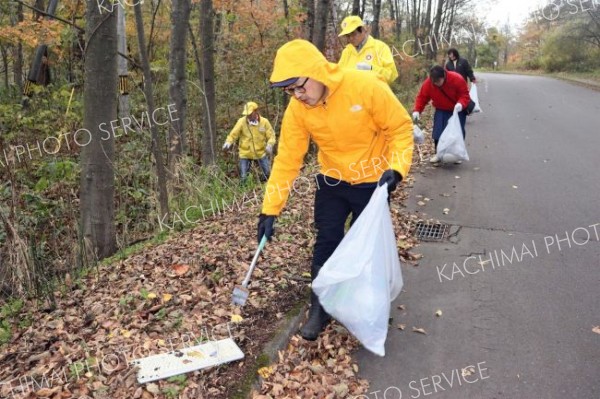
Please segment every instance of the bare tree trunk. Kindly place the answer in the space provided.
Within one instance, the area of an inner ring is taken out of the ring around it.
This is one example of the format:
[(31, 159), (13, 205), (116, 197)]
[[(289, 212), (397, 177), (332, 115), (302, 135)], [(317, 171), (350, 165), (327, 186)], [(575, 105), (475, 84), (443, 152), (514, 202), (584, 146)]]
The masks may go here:
[(373, 0), (373, 13), (374, 17), (372, 27), (371, 33), (375, 38), (379, 38), (379, 23), (381, 8), (381, 0)]
[[(22, 94), (23, 88), (23, 50), (21, 41), (14, 47), (13, 79), (18, 88), (18, 92)], [(24, 20), (23, 10), (23, 6), (20, 2), (15, 6), (17, 7), (16, 18), (11, 17), (11, 24), (14, 25)]]
[[(202, 65), (200, 52), (198, 49), (197, 41), (196, 41), (193, 30), (191, 25), (188, 25), (190, 38), (190, 41), (192, 45), (194, 60), (198, 77), (199, 82), (203, 82), (203, 69)], [(203, 90), (196, 84), (192, 83), (195, 87), (199, 88), (202, 93), (202, 100), (204, 101), (205, 99)], [(201, 115), (201, 119), (200, 122), (203, 123), (204, 115)], [(194, 142), (190, 140), (192, 146)], [(201, 154), (201, 149), (197, 152)], [(190, 149), (195, 150), (195, 147)], [(194, 150), (194, 154), (197, 153)], [(194, 8), (194, 5), (191, 6)], [(204, 105), (201, 107), (204, 108)]]
[[(103, 140), (99, 125), (117, 119), (117, 32), (116, 25), (117, 19), (115, 14), (100, 14), (95, 0), (86, 0), (87, 5), (86, 18), (86, 53), (84, 67), (84, 104), (83, 127), (78, 132), (88, 132), (88, 136), (75, 132), (74, 137), (80, 143), (81, 151), (80, 161), (81, 165), (80, 200), (81, 225), (85, 246), (82, 250), (88, 260), (95, 258), (100, 259), (112, 255), (116, 250), (116, 237), (114, 221), (114, 137)], [(88, 145), (84, 145), (89, 140)]]
[(8, 90), (9, 84), (9, 77), (8, 54), (7, 50), (4, 46), (0, 44), (0, 53), (2, 57), (3, 65), (3, 72), (5, 88)]
[(290, 37), (289, 24), (289, 5), (287, 0), (283, 0), (284, 16), (286, 21), (286, 25), (284, 29), (286, 37), (287, 38), (289, 39)]
[(152, 57), (152, 52), (153, 38), (156, 19), (157, 14), (159, 10), (161, 3), (162, 0), (156, 0), (151, 3), (156, 3), (156, 4), (153, 9), (153, 14), (151, 22), (150, 32), (148, 42), (147, 48), (147, 52), (149, 59)]
[(450, 6), (450, 17), (448, 21), (447, 29), (445, 34), (447, 42), (451, 42), (452, 36), (452, 29), (454, 21), (454, 18), (456, 10), (456, 0), (449, 0), (451, 1)]
[[(45, 8), (44, 0), (37, 0), (35, 1), (35, 5), (34, 7), (38, 10), (44, 10)], [(39, 12), (34, 10), (33, 15), (32, 17), (34, 21), (36, 21), (41, 18), (43, 18), (43, 14), (39, 13)]]
[(361, 0), (353, 0), (353, 3), (351, 15), (360, 15), (361, 11)]
[(439, 35), (440, 31), (441, 24), (443, 11), (444, 9), (445, 1), (443, 0), (437, 0), (437, 6), (436, 13), (434, 18), (434, 22), (433, 33), (436, 37)]
[(318, 0), (316, 14), (315, 23), (315, 27), (312, 41), (315, 46), (322, 52), (324, 52), (325, 48), (326, 33), (327, 27), (327, 20), (329, 8), (329, 0)]
[[(118, 58), (118, 73), (120, 81), (120, 87), (118, 113), (120, 118), (129, 116), (130, 112), (129, 107), (128, 84), (128, 60), (120, 55)], [(118, 50), (122, 55), (127, 55), (126, 31), (125, 27), (126, 21), (125, 14), (126, 12), (124, 7), (116, 7), (118, 15), (117, 27), (118, 45)]]
[(187, 109), (186, 84), (186, 73), (185, 75), (187, 34), (189, 22), (191, 5), (189, 0), (173, 0), (172, 7), (171, 21), (172, 25), (171, 32), (169, 71), (169, 90), (170, 104), (174, 104), (177, 114), (177, 120), (172, 121), (171, 127), (169, 130), (169, 168), (172, 174), (175, 172), (175, 166), (179, 159), (185, 151), (185, 117)]
[[(145, 41), (145, 37), (142, 12), (140, 3), (138, 1), (134, 6), (136, 24), (138, 39), (138, 45), (140, 53), (140, 57), (144, 76), (144, 93), (148, 107), (148, 111), (149, 115), (154, 115), (155, 108), (153, 94), (153, 86), (149, 60), (146, 52)], [(160, 213), (161, 217), (168, 218), (169, 213), (168, 196), (166, 184), (166, 173), (160, 143), (159, 133), (156, 124), (151, 121), (150, 126), (152, 141), (152, 152), (155, 158), (158, 182)]]
[(401, 34), (402, 30), (402, 21), (400, 9), (400, 5), (399, 0), (392, 0), (395, 5), (395, 29), (396, 41), (400, 41)]
[(212, 0), (201, 0), (201, 24), (200, 33), (202, 45), (202, 81), (204, 92), (205, 103), (203, 108), (204, 112), (203, 124), (202, 147), (201, 151), (202, 157), (202, 165), (207, 166), (214, 165), (216, 158), (216, 152), (215, 148), (216, 144), (216, 114), (215, 110), (216, 106), (215, 83), (214, 57), (213, 16), (213, 9)]
[(303, 0), (303, 3), (306, 10), (307, 16), (305, 23), (305, 39), (311, 41), (314, 33), (315, 19), (315, 0)]

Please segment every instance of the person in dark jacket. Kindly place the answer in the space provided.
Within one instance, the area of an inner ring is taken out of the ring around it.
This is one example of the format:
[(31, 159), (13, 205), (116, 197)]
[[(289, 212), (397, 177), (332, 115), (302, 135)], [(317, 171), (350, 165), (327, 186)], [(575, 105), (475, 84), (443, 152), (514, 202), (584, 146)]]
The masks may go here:
[(473, 71), (467, 59), (460, 57), (459, 52), (454, 48), (450, 48), (447, 53), (449, 59), (446, 64), (445, 68), (449, 71), (453, 71), (459, 73), (464, 79), (467, 83), (467, 77), (472, 83), (476, 83), (476, 79), (473, 73)]
[[(433, 130), (432, 135), (437, 151), (437, 145), (443, 132), (447, 125), (450, 118), (455, 110), (457, 110), (462, 129), (463, 139), (466, 133), (464, 128), (467, 114), (466, 109), (470, 101), (469, 91), (466, 81), (462, 79), (461, 75), (455, 72), (447, 71), (441, 66), (437, 65), (431, 68), (429, 76), (422, 85), (416, 98), (413, 113), (413, 120), (418, 120), (426, 105), (431, 101), (435, 108)], [(429, 162), (436, 163), (440, 161), (435, 154)]]

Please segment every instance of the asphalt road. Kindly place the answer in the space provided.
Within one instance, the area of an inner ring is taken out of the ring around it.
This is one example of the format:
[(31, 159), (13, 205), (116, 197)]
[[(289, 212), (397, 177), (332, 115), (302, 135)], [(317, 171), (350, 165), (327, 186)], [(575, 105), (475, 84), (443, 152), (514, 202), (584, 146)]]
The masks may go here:
[[(471, 161), (460, 165), (414, 169), (415, 181), (408, 207), (450, 224), (454, 237), (440, 243), (423, 243), (415, 250), (425, 255), (418, 267), (403, 266), (404, 291), (393, 304), (391, 315), (394, 319), (388, 334), (385, 357), (381, 358), (362, 349), (358, 354), (360, 375), (371, 382), (369, 393), (357, 398), (419, 398), (600, 399), (600, 334), (591, 331), (600, 324), (600, 175), (600, 92), (566, 82), (541, 77), (493, 74), (480, 74), (478, 87), (483, 113), (469, 117), (466, 128), (468, 149)], [(413, 327), (423, 328), (427, 335), (411, 331)], [(395, 328), (399, 323), (407, 325), (404, 331)], [(426, 197), (425, 206), (416, 205)], [(474, 366), (470, 371), (461, 371), (468, 366)]]

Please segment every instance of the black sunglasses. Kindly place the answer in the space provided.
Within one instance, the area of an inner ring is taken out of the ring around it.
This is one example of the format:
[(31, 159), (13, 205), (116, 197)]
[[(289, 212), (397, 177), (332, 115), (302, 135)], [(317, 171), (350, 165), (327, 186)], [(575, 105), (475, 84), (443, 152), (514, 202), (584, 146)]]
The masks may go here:
[(310, 78), (306, 78), (306, 79), (301, 85), (293, 87), (294, 88), (287, 87), (283, 88), (284, 92), (289, 95), (292, 96), (296, 94), (294, 93), (302, 94), (306, 92), (306, 90), (304, 86)]

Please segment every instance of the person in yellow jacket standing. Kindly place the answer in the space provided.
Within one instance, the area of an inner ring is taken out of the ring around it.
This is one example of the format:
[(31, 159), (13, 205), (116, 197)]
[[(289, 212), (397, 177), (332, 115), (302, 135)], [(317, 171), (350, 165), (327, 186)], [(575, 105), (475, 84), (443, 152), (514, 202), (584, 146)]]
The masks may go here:
[(345, 36), (348, 42), (342, 53), (338, 64), (344, 68), (373, 71), (378, 77), (390, 84), (398, 77), (397, 69), (389, 46), (383, 42), (370, 36), (362, 20), (359, 16), (348, 16), (343, 20), (341, 26), (342, 30), (338, 37)]
[(261, 181), (265, 181), (269, 178), (270, 172), (270, 162), (267, 153), (271, 155), (276, 141), (275, 134), (269, 121), (258, 113), (258, 105), (254, 102), (249, 102), (244, 105), (242, 114), (228, 136), (223, 146), (223, 150), (229, 150), (239, 138), (240, 177), (243, 183), (246, 180), (250, 165), (254, 161), (258, 161), (263, 173)]
[[(339, 65), (328, 62), (321, 52), (310, 42), (298, 39), (286, 43), (277, 52), (271, 77), (272, 87), (281, 87), (292, 98), (283, 116), (278, 151), (266, 189), (258, 225), (258, 240), (265, 236), (271, 239), (275, 220), (282, 210), (301, 168), (311, 139), (318, 145), (318, 160), (321, 172), (315, 177), (317, 187), (314, 205), (314, 221), (317, 232), (310, 277), (315, 280), (319, 271), (344, 237), (345, 222), (350, 214), (354, 222), (366, 206), (377, 185), (387, 183), (390, 193), (407, 176), (412, 161), (413, 141), (413, 124), (410, 116), (386, 83), (371, 74), (356, 70), (343, 69)], [(315, 340), (329, 320), (329, 316), (321, 306), (317, 296), (312, 293), (309, 318), (300, 331), (301, 336), (308, 340)]]

